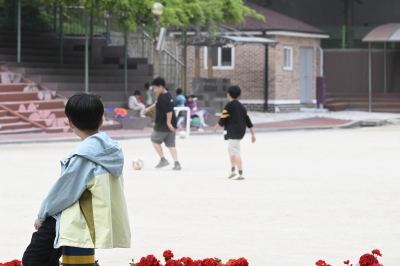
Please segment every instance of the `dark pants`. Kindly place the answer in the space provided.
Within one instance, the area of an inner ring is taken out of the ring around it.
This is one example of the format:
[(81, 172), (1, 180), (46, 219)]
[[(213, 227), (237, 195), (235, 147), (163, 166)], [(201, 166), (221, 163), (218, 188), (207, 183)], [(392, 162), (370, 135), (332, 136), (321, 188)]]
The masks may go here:
[(55, 239), (56, 231), (56, 221), (53, 217), (49, 217), (42, 224), (38, 231), (33, 233), (32, 237), (31, 242), (27, 248), (23, 256), (22, 261), (23, 266), (59, 266), (59, 260), (62, 254), (62, 248), (54, 249), (53, 244)]

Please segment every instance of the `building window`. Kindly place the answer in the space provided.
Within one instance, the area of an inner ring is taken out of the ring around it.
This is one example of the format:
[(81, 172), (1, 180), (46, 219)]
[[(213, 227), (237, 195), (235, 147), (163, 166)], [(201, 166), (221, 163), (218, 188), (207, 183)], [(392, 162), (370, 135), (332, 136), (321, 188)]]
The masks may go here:
[(282, 67), (286, 70), (293, 70), (293, 48), (291, 47), (284, 47), (284, 67)]
[[(213, 69), (224, 69), (228, 70), (230, 69), (234, 69), (234, 47), (230, 46), (226, 46), (224, 47), (211, 47), (211, 55), (213, 62)], [(204, 47), (204, 68), (207, 69), (208, 53), (208, 47)]]

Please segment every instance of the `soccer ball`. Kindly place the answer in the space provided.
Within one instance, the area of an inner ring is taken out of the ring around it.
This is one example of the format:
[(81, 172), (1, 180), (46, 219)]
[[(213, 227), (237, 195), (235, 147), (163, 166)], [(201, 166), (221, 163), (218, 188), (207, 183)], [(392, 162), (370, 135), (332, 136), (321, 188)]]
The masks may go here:
[(180, 131), (179, 133), (179, 137), (183, 139), (186, 137), (186, 132), (184, 131)]
[(133, 161), (133, 164), (132, 165), (135, 170), (141, 170), (143, 168), (144, 164), (142, 160), (138, 159), (137, 161)]

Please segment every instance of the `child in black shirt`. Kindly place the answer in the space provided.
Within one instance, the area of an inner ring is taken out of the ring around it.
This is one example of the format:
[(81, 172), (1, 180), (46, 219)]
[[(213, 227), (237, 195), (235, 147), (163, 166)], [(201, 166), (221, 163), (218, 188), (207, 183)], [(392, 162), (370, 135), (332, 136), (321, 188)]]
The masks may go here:
[[(215, 131), (220, 127), (224, 127), (224, 136), (225, 140), (228, 140), (228, 147), (232, 169), (227, 178), (231, 178), (235, 180), (244, 180), (242, 165), (242, 161), (240, 153), (240, 140), (244, 137), (246, 130), (246, 126), (250, 129), (252, 136), (252, 144), (256, 141), (253, 125), (249, 117), (245, 108), (237, 99), (241, 95), (241, 90), (239, 86), (231, 86), (228, 90), (227, 97), (230, 101), (225, 107), (220, 118), (219, 122), (215, 125), (214, 130)], [(238, 169), (238, 173), (235, 172), (235, 167), (239, 168)]]
[(175, 141), (176, 135), (177, 121), (174, 110), (173, 101), (172, 97), (165, 87), (165, 81), (162, 77), (158, 77), (153, 80), (152, 85), (154, 91), (158, 97), (156, 103), (143, 110), (144, 114), (155, 108), (156, 110), (155, 126), (151, 136), (151, 140), (155, 149), (160, 157), (160, 161), (156, 168), (161, 168), (169, 165), (169, 163), (164, 156), (164, 154), (161, 145), (164, 142), (169, 149), (175, 163), (173, 169), (174, 170), (181, 170), (181, 166), (178, 160)]

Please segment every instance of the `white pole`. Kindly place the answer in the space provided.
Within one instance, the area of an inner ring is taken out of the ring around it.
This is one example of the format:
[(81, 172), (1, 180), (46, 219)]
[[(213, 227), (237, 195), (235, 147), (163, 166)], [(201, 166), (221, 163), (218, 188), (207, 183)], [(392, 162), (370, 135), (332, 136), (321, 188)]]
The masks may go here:
[(372, 112), (372, 86), (371, 79), (372, 81), (371, 74), (372, 76), (371, 69), (371, 42), (369, 42), (368, 45), (368, 60), (369, 68), (368, 72), (369, 78), (369, 112)]
[(324, 60), (323, 49), (320, 47), (318, 47), (318, 48), (320, 52), (320, 76), (323, 77), (323, 64)]

